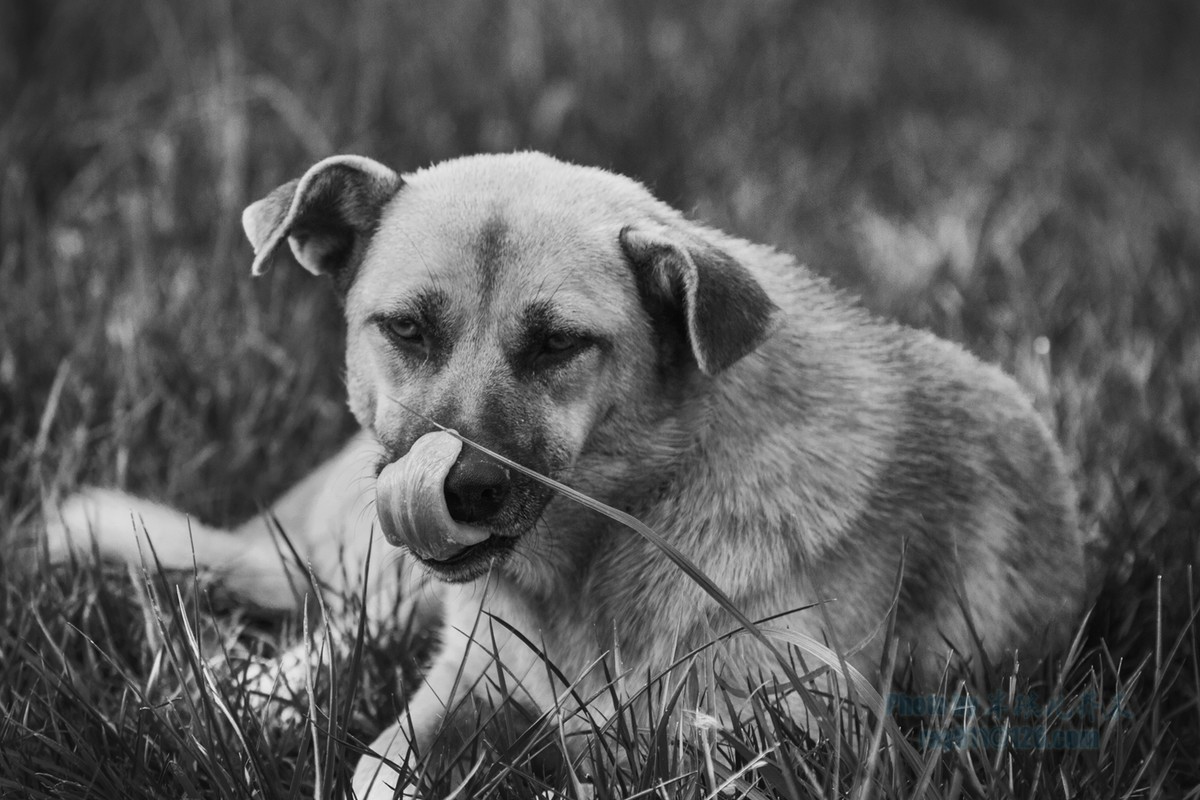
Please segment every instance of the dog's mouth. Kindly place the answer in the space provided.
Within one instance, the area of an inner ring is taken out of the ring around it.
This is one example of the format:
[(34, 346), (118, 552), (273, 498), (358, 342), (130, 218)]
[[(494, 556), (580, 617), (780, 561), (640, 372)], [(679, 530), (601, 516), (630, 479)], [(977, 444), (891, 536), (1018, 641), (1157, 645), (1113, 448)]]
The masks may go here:
[[(455, 582), (471, 580), (487, 571), (492, 563), (509, 555), (526, 526), (521, 524), (508, 513), (496, 513), (502, 502), (488, 496), (488, 491), (480, 489), (478, 464), (474, 464), (472, 500), (465, 503), (461, 497), (463, 481), (461, 468), (458, 481), (446, 482), (461, 453), (462, 443), (449, 433), (433, 432), (420, 437), (403, 457), (385, 466), (378, 475), (376, 487), (376, 507), (381, 529), (389, 543), (406, 548), (424, 565), (444, 580)], [(508, 492), (506, 469), (502, 496)]]
[(418, 559), (428, 568), (436, 573), (443, 580), (449, 582), (464, 582), (475, 579), (485, 573), (492, 565), (507, 557), (511, 553), (517, 542), (516, 537), (492, 535), (481, 542), (471, 545), (444, 559), (425, 558), (417, 555)]

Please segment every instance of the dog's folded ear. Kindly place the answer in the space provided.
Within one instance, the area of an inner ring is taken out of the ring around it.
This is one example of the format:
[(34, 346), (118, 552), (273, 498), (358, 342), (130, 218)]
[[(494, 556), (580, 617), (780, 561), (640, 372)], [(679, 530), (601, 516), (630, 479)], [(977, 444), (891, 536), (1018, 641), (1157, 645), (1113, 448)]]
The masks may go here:
[(311, 167), (300, 179), (288, 182), (246, 208), (242, 216), (243, 227), (255, 251), (252, 273), (257, 276), (265, 272), (286, 238), (296, 262), (312, 273), (338, 275), (353, 258), (356, 246), (369, 237), (377, 225), (383, 206), (401, 188), (402, 180), (394, 171), (371, 159), (359, 156), (342, 155), (328, 158)]
[(754, 350), (773, 333), (781, 321), (780, 310), (752, 274), (739, 262), (721, 249), (702, 239), (657, 226), (628, 226), (620, 232), (620, 245), (634, 266), (640, 290), (678, 310), (684, 323), (686, 336), (698, 368), (707, 375), (718, 374)]

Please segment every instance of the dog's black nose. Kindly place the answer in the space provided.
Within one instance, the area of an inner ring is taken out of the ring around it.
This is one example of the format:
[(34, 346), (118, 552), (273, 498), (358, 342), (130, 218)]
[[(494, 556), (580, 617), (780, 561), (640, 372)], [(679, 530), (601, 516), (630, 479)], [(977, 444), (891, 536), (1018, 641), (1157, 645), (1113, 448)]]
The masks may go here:
[(507, 496), (510, 484), (509, 471), (505, 466), (475, 451), (464, 452), (451, 468), (444, 483), (444, 494), (448, 510), (453, 520), (469, 524), (483, 522), (497, 513)]

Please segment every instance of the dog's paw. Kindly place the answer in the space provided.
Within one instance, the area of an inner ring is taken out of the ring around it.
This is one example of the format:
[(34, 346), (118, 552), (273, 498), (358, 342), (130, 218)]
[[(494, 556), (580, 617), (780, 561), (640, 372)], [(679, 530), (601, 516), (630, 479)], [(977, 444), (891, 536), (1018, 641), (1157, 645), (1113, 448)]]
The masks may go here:
[(97, 490), (86, 489), (71, 495), (61, 502), (52, 503), (47, 502), (44, 507), (46, 549), (51, 563), (61, 563), (73, 557), (83, 557), (91, 553), (93, 546), (93, 532), (100, 519), (103, 499)]
[(308, 687), (317, 680), (315, 657), (305, 652), (303, 648), (293, 648), (283, 652), (277, 659), (264, 660), (256, 659), (245, 666), (240, 677), (240, 685), (252, 707), (271, 719), (285, 725), (297, 725), (304, 721), (308, 710)]

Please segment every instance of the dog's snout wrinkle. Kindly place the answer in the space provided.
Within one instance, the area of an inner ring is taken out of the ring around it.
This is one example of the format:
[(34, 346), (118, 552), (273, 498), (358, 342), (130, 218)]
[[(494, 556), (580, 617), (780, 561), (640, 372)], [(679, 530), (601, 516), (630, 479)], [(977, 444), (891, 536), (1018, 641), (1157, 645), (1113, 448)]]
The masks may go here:
[(511, 484), (509, 470), (503, 465), (481, 454), (469, 453), (459, 459), (451, 468), (444, 485), (445, 500), (452, 519), (465, 523), (477, 523), (486, 521), (499, 511), (508, 495)]

